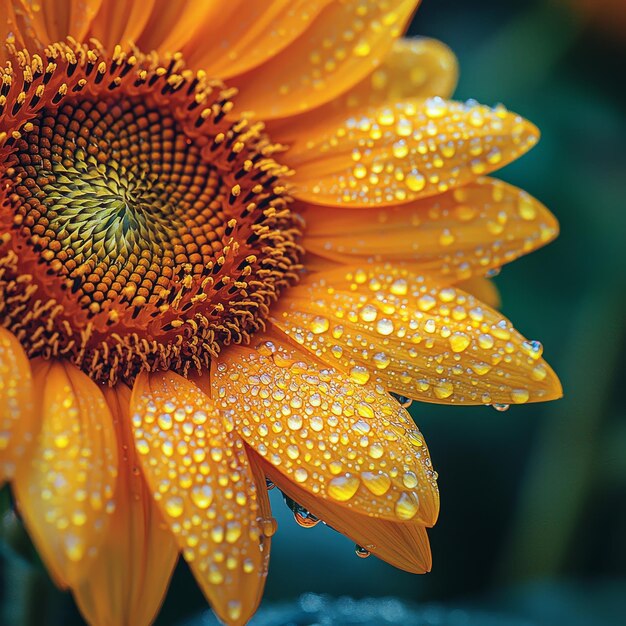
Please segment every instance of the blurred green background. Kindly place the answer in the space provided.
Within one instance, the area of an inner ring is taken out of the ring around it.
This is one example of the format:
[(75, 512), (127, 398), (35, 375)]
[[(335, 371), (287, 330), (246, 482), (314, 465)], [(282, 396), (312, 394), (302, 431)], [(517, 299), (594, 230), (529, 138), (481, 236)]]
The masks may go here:
[[(455, 98), (500, 103), (532, 120), (542, 131), (542, 141), (531, 153), (498, 174), (546, 203), (561, 221), (562, 236), (552, 245), (503, 269), (496, 281), (503, 297), (503, 311), (527, 337), (543, 341), (546, 357), (564, 381), (565, 399), (546, 405), (515, 406), (503, 414), (488, 408), (450, 408), (414, 403), (410, 411), (426, 436), (439, 476), (442, 504), (440, 521), (430, 533), (434, 558), (433, 572), (423, 577), (403, 573), (374, 558), (358, 559), (350, 541), (322, 525), (306, 530), (297, 526), (275, 489), (271, 498), (280, 529), (275, 539), (263, 608), (294, 600), (306, 592), (358, 598), (392, 596), (432, 611), (420, 623), (436, 623), (432, 607), (464, 608), (451, 614), (457, 624), (616, 625), (626, 623), (626, 410), (617, 397), (624, 384), (626, 333), (626, 4), (623, 0), (588, 2), (595, 14), (580, 9), (585, 0), (502, 1), (498, 0), (423, 0), (409, 34), (437, 37), (456, 50), (462, 74)], [(2, 624), (19, 624), (20, 604), (29, 595), (38, 599), (30, 613), (31, 624), (81, 624), (69, 597), (56, 591), (37, 567), (5, 549), (5, 574)], [(181, 624), (207, 608), (187, 569), (180, 566), (157, 624)], [(311, 623), (285, 614), (270, 623)], [(15, 576), (23, 576), (24, 585), (15, 585)], [(194, 623), (210, 623), (206, 615)], [(336, 616), (323, 623), (340, 623)]]

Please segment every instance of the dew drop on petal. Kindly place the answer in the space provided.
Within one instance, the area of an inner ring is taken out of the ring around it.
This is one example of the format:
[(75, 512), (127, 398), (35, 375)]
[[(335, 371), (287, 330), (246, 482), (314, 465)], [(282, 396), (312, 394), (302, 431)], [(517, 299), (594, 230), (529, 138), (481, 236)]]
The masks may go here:
[(360, 485), (360, 480), (358, 477), (348, 474), (335, 477), (328, 484), (328, 494), (334, 499), (338, 501), (348, 501), (355, 495)]
[(395, 513), (398, 518), (402, 520), (410, 520), (416, 515), (419, 509), (419, 503), (417, 494), (410, 492), (403, 492), (396, 502), (395, 507)]

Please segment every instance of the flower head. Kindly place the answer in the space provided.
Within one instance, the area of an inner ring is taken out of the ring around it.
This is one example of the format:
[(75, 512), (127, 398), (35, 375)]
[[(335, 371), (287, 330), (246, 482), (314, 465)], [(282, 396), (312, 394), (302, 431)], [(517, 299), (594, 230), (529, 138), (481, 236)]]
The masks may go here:
[(274, 529), (265, 480), (281, 488), (301, 525), (313, 525), (320, 519), (353, 539), (362, 549), (410, 572), (428, 572), (432, 560), (425, 529), (435, 523), (440, 505), (435, 475), (423, 437), (406, 411), (407, 400), (499, 406), (558, 398), (559, 381), (542, 358), (540, 343), (525, 340), (492, 306), (498, 298), (487, 277), (505, 263), (548, 242), (557, 234), (557, 222), (540, 203), (519, 189), (484, 176), (526, 152), (538, 139), (536, 127), (503, 108), (447, 101), (456, 81), (455, 57), (438, 41), (401, 39), (416, 3), (408, 0), (276, 0), (268, 3), (220, 2), (137, 2), (0, 0), (7, 24), (0, 99), (0, 462), (3, 480), (10, 480), (25, 523), (55, 582), (72, 590), (85, 617), (92, 624), (149, 624), (159, 608), (178, 554), (182, 554), (217, 614), (230, 625), (246, 622), (260, 602)]

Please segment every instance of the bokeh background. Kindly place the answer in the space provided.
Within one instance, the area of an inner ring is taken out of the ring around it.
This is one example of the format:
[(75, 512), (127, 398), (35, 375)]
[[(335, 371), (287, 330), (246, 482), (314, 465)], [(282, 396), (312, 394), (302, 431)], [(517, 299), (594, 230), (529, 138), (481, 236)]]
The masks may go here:
[[(258, 624), (355, 623), (574, 626), (626, 624), (626, 409), (622, 399), (626, 365), (626, 0), (423, 0), (409, 34), (441, 38), (457, 52), (462, 75), (454, 98), (500, 103), (532, 120), (542, 131), (542, 141), (530, 154), (500, 172), (500, 177), (526, 189), (549, 206), (561, 222), (562, 236), (550, 246), (503, 269), (496, 281), (502, 295), (504, 312), (526, 336), (543, 341), (546, 357), (563, 379), (565, 399), (546, 405), (515, 406), (503, 414), (490, 408), (450, 408), (414, 403), (410, 411), (426, 436), (440, 479), (442, 506), (440, 520), (430, 534), (434, 556), (433, 572), (423, 577), (400, 572), (373, 557), (358, 559), (350, 542), (322, 524), (308, 531), (297, 526), (276, 489), (271, 497), (280, 529), (273, 542), (270, 572)], [(2, 533), (10, 533), (16, 550), (3, 545), (2, 625), (82, 624), (69, 596), (54, 589), (26, 543), (19, 547), (14, 526), (3, 524)], [(180, 565), (157, 624), (161, 626), (214, 623), (188, 571)], [(397, 598), (407, 604), (345, 603), (338, 605), (328, 598)]]

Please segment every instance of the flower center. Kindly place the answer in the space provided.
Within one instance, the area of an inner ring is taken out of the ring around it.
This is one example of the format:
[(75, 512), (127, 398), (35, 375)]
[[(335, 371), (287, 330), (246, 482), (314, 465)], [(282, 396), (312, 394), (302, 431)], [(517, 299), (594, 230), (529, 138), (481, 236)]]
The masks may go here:
[(0, 323), (14, 332), (30, 356), (69, 358), (96, 380), (114, 383), (119, 379), (132, 380), (139, 371), (166, 367), (186, 374), (191, 367), (201, 371), (226, 343), (244, 341), (262, 325), (270, 303), (296, 278), (299, 256), (297, 220), (290, 210), (284, 180), (287, 170), (271, 158), (278, 148), (270, 143), (259, 125), (230, 117), (232, 90), (185, 70), (177, 57), (165, 68), (154, 58), (120, 53), (107, 60), (102, 50), (56, 44), (46, 50), (48, 65), (39, 57), (15, 52), (17, 70), (4, 70), (0, 128)]

